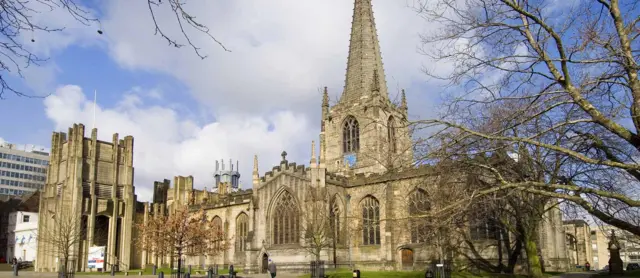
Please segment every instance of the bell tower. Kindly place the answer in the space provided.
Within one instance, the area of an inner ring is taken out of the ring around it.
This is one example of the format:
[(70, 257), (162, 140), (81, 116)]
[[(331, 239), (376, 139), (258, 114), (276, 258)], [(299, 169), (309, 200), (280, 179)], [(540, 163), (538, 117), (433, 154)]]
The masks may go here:
[(403, 90), (401, 104), (394, 105), (389, 98), (371, 0), (355, 0), (345, 83), (344, 89), (338, 103), (331, 108), (328, 102), (328, 94), (326, 86), (323, 97), (321, 132), (320, 136), (321, 158), (325, 163), (328, 171), (345, 175), (364, 173), (381, 173), (397, 168), (411, 165), (413, 153), (411, 139), (408, 131), (407, 108), (406, 98)]

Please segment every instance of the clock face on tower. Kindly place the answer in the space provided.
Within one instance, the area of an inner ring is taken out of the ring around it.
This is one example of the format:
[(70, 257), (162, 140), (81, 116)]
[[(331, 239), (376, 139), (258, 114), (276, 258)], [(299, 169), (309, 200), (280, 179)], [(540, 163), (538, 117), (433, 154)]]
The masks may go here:
[(350, 168), (354, 168), (356, 164), (357, 160), (356, 154), (354, 153), (346, 153), (348, 154), (344, 154), (344, 164), (348, 166)]

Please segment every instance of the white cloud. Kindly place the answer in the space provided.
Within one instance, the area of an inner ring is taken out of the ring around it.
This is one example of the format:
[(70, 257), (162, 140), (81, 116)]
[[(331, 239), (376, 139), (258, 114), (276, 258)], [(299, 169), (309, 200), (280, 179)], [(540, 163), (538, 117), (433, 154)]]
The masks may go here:
[[(298, 159), (299, 164), (307, 160), (311, 138), (317, 137), (318, 131), (311, 127), (305, 115), (298, 114), (288, 111), (277, 112), (267, 117), (250, 116), (239, 114), (226, 114), (215, 122), (199, 125), (191, 121), (182, 119), (175, 110), (165, 107), (145, 105), (143, 96), (146, 92), (138, 88), (139, 94), (126, 94), (115, 107), (97, 107), (96, 114), (99, 140), (110, 141), (112, 133), (119, 133), (121, 138), (127, 135), (134, 135), (134, 164), (136, 168), (135, 183), (140, 200), (149, 200), (153, 181), (180, 175), (194, 175), (197, 188), (211, 187), (215, 160), (232, 158), (239, 160), (244, 188), (251, 188), (251, 172), (254, 153), (259, 155), (260, 165), (277, 165), (280, 159), (280, 151), (285, 150), (295, 155), (290, 160)], [(69, 85), (57, 89), (55, 93), (44, 100), (47, 115), (55, 124), (55, 130), (65, 131), (76, 122), (85, 123), (87, 137), (89, 135), (93, 114), (93, 102), (86, 98), (81, 88), (77, 86)], [(274, 126), (275, 130), (269, 131), (270, 124)], [(269, 169), (260, 169), (263, 173)]]
[[(292, 107), (297, 111), (307, 111), (315, 107), (319, 109), (321, 97), (317, 89), (328, 85), (333, 97), (338, 96), (343, 87), (353, 6), (353, 1), (336, 0), (316, 1), (276, 0), (272, 1), (189, 1), (186, 9), (211, 28), (211, 33), (234, 52), (225, 52), (204, 35), (196, 32), (190, 33), (194, 41), (209, 57), (204, 60), (199, 59), (188, 46), (178, 49), (172, 48), (159, 36), (154, 36), (152, 22), (145, 2), (109, 1), (103, 25), (108, 36), (111, 54), (118, 63), (126, 68), (158, 71), (169, 74), (184, 82), (193, 92), (196, 98), (207, 106), (215, 109), (217, 113), (233, 112), (261, 113)], [(394, 94), (397, 87), (409, 87), (413, 82), (427, 80), (420, 67), (426, 59), (416, 51), (421, 42), (418, 34), (430, 26), (402, 1), (388, 1), (374, 0), (374, 8), (389, 88)], [(180, 40), (180, 34), (174, 17), (168, 9), (158, 11), (158, 21), (167, 33)]]

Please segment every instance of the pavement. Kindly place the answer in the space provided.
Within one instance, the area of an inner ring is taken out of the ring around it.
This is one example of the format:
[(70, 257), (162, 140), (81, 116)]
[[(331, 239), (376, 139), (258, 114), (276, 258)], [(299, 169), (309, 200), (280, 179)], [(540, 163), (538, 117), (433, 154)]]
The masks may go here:
[[(19, 277), (57, 277), (57, 273), (44, 273), (29, 271), (19, 272)], [(244, 274), (237, 276), (240, 278), (270, 278), (270, 274)], [(278, 273), (277, 278), (296, 278), (300, 276), (300, 274)], [(76, 275), (77, 278), (101, 278), (112, 277), (107, 275)], [(157, 278), (157, 275), (138, 275), (133, 273), (128, 275), (130, 276), (142, 278)], [(0, 278), (10, 277), (14, 277), (10, 271), (0, 271)], [(124, 277), (126, 276), (120, 275), (115, 276), (118, 277)], [(165, 275), (166, 278), (170, 278), (170, 275)], [(203, 277), (194, 275), (191, 277)]]

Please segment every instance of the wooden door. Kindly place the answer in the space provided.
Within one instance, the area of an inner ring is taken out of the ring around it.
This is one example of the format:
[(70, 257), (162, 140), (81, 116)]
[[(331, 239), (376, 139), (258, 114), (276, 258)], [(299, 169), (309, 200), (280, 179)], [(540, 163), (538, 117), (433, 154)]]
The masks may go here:
[(264, 254), (262, 260), (262, 269), (261, 273), (267, 273), (268, 262), (268, 258), (267, 254)]
[(402, 265), (403, 269), (412, 269), (413, 267), (414, 260), (413, 255), (413, 251), (410, 249), (402, 249), (401, 251)]

